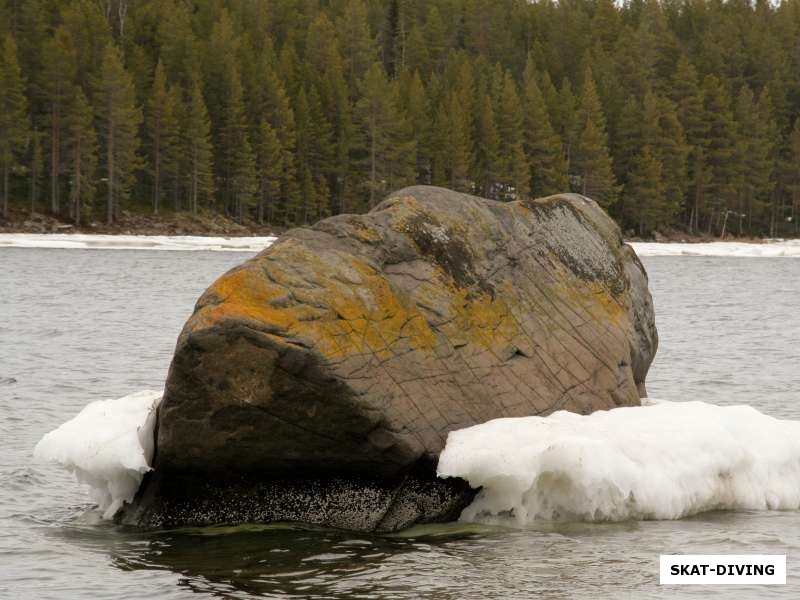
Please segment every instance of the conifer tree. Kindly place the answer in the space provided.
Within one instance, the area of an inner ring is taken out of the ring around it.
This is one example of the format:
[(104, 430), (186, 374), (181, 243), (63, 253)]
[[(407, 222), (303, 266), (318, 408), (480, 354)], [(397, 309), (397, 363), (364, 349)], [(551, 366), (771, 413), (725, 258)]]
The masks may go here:
[(318, 193), (318, 187), (315, 183), (314, 179), (309, 168), (305, 166), (301, 166), (300, 179), (300, 193), (302, 201), (290, 207), (288, 221), (292, 223), (305, 223), (309, 214), (319, 206), (317, 195)]
[[(615, 152), (615, 166), (624, 185), (624, 191), (615, 211), (630, 225), (634, 226), (643, 233), (669, 224), (677, 214), (682, 204), (685, 187), (687, 149), (683, 132), (672, 104), (665, 98), (661, 98), (648, 89), (641, 103), (631, 96), (627, 101), (617, 128), (618, 143)], [(657, 162), (660, 180), (657, 185), (659, 193), (651, 193), (641, 197), (643, 181), (648, 180), (653, 183), (655, 169), (649, 164), (650, 160)], [(650, 155), (647, 161), (642, 159), (642, 153), (646, 147)], [(635, 171), (638, 178), (636, 186), (631, 179)]]
[(105, 51), (108, 45), (113, 43), (112, 33), (108, 23), (103, 14), (98, 8), (98, 4), (90, 0), (75, 0), (65, 5), (62, 12), (62, 23), (76, 52), (78, 83), (83, 90), (89, 89), (100, 75), (105, 57)]
[(257, 216), (258, 222), (263, 224), (265, 217), (272, 223), (275, 211), (275, 205), (280, 196), (281, 182), (284, 175), (284, 167), (283, 163), (284, 155), (277, 133), (266, 120), (262, 120), (256, 145), (257, 170), (258, 182), (258, 194), (259, 198)]
[(567, 168), (561, 140), (553, 130), (549, 119), (548, 112), (537, 82), (533, 62), (529, 59), (525, 72), (523, 122), (524, 147), (529, 167), (529, 190), (534, 197), (550, 195), (567, 190)]
[(31, 135), (31, 153), (29, 174), (30, 182), (30, 211), (32, 215), (35, 212), (39, 197), (39, 192), (42, 175), (43, 165), (42, 141), (43, 133), (34, 128)]
[(400, 7), (400, 0), (388, 0), (384, 24), (380, 34), (382, 47), (382, 54), (385, 70), (390, 78), (394, 78), (402, 69), (403, 61), (403, 50)]
[(48, 8), (43, 0), (26, 0), (22, 2), (9, 2), (12, 6), (16, 5), (13, 9), (13, 17), (8, 31), (13, 34), (17, 48), (17, 61), (26, 83), (35, 86), (36, 79), (27, 76), (42, 69), (41, 42), (45, 37), (47, 32), (47, 16)]
[(469, 191), (470, 183), (468, 178), (470, 168), (473, 162), (473, 149), (471, 129), (471, 117), (460, 98), (455, 93), (443, 97), (439, 105), (436, 116), (436, 138), (441, 141), (436, 145), (434, 163), (434, 183), (441, 185), (446, 185), (453, 189), (463, 191)]
[(385, 178), (386, 156), (389, 150), (390, 109), (389, 84), (382, 66), (376, 62), (370, 67), (365, 76), (362, 87), (362, 96), (356, 108), (360, 128), (364, 139), (366, 154), (365, 161), (368, 174), (367, 187), (369, 194), (369, 209), (375, 206), (378, 195), (383, 192), (386, 182)]
[(50, 210), (57, 214), (60, 210), (59, 191), (60, 193), (59, 176), (62, 167), (60, 154), (62, 149), (62, 121), (64, 112), (73, 100), (72, 96), (76, 90), (75, 81), (77, 77), (77, 55), (70, 36), (65, 27), (61, 26), (56, 29), (52, 38), (48, 38), (44, 41), (42, 50), (43, 58), (43, 67), (41, 79), (41, 89), (48, 105), (48, 113), (50, 124)]
[[(549, 121), (554, 131), (556, 131), (556, 120), (559, 114), (561, 100), (558, 91), (553, 83), (549, 73), (545, 70), (537, 70), (535, 61), (529, 57), (527, 61), (523, 77), (523, 85), (527, 86), (529, 80), (534, 76), (546, 108)], [(573, 104), (575, 99), (572, 99)]]
[(580, 192), (595, 200), (602, 206), (607, 209), (613, 205), (617, 199), (618, 191), (612, 168), (612, 162), (608, 150), (607, 136), (605, 126), (605, 119), (591, 71), (587, 68), (582, 91), (578, 125), (582, 128), (578, 138), (574, 163), (570, 170), (580, 178)]
[(430, 173), (430, 183), (439, 186), (445, 186), (450, 185), (446, 173), (448, 161), (447, 157), (449, 128), (449, 121), (445, 98), (441, 96), (438, 100), (432, 98), (434, 108), (433, 111), (433, 130), (430, 139), (430, 150), (431, 154)]
[(240, 221), (242, 221), (246, 211), (254, 202), (257, 187), (255, 169), (255, 159), (248, 133), (249, 128), (246, 116), (242, 85), (237, 70), (233, 66), (228, 75), (228, 96), (225, 101), (225, 112), (220, 134), (223, 182), (225, 186), (225, 201), (228, 211)]
[(66, 114), (67, 150), (69, 157), (70, 193), (71, 212), (76, 225), (80, 224), (84, 210), (92, 201), (95, 188), (94, 177), (97, 166), (97, 141), (94, 125), (94, 117), (91, 106), (82, 91), (78, 90), (75, 94)]
[(678, 62), (676, 71), (671, 84), (671, 98), (676, 107), (677, 114), (684, 129), (688, 144), (692, 146), (700, 145), (705, 137), (708, 127), (704, 113), (702, 91), (700, 87), (696, 70), (685, 56), (681, 56)]
[(748, 228), (752, 226), (753, 219), (764, 219), (768, 205), (772, 204), (768, 220), (770, 224), (770, 235), (775, 235), (776, 217), (776, 206), (770, 200), (778, 200), (772, 193), (774, 186), (773, 172), (776, 166), (776, 147), (777, 128), (773, 118), (773, 110), (769, 91), (764, 89), (756, 102), (748, 86), (743, 86), (737, 99), (735, 114), (736, 126), (736, 147), (738, 155), (739, 195), (741, 203), (738, 207), (738, 211), (747, 215)]
[(581, 132), (578, 126), (579, 122), (577, 118), (577, 106), (576, 99), (572, 91), (572, 87), (569, 79), (565, 77), (560, 88), (558, 96), (558, 103), (555, 111), (551, 111), (552, 124), (556, 132), (560, 137), (564, 145), (567, 164), (570, 173), (573, 172), (571, 163), (576, 149), (578, 134)]
[(300, 60), (293, 44), (284, 44), (279, 54), (279, 75), (285, 86), (287, 92), (296, 100), (299, 94), (300, 89), (305, 83), (301, 75)]
[(430, 8), (425, 22), (424, 35), (426, 42), (426, 46), (432, 59), (432, 67), (435, 72), (441, 72), (446, 63), (447, 51), (450, 46), (450, 35), (437, 5), (433, 4)]
[(282, 153), (280, 162), (282, 169), (278, 195), (269, 206), (268, 218), (270, 222), (284, 222), (286, 207), (291, 202), (296, 202), (298, 197), (296, 164), (297, 158), (297, 125), (294, 111), (287, 91), (278, 71), (278, 65), (270, 59), (265, 61), (263, 68), (265, 78), (263, 103), (260, 110), (276, 134)]
[(675, 107), (669, 99), (662, 96), (659, 100), (658, 133), (654, 143), (657, 156), (661, 162), (664, 191), (664, 208), (660, 213), (660, 220), (657, 226), (663, 226), (673, 224), (681, 211), (687, 189), (687, 174), (689, 154), (689, 147), (686, 141), (684, 131), (676, 112)]
[(662, 211), (665, 206), (661, 164), (649, 145), (645, 145), (634, 160), (626, 192), (634, 201), (628, 203), (630, 210), (635, 211), (638, 231), (640, 235), (646, 234), (658, 223), (664, 218)]
[(800, 116), (795, 120), (788, 139), (788, 155), (783, 166), (786, 173), (787, 185), (791, 198), (791, 220), (793, 232), (796, 236), (800, 230), (800, 169), (797, 169), (797, 165), (800, 164)]
[[(296, 103), (297, 147), (297, 167), (301, 174), (300, 183), (301, 190), (309, 191), (313, 189), (313, 194), (308, 196), (301, 194), (290, 211), (292, 223), (304, 222), (316, 203), (316, 196), (319, 178), (324, 177), (332, 172), (337, 152), (333, 128), (324, 115), (320, 97), (315, 88), (311, 87), (307, 92), (305, 88), (300, 91)], [(303, 180), (307, 177), (303, 171), (308, 171), (313, 183), (311, 187)]]
[[(345, 180), (349, 168), (348, 161), (353, 135), (353, 127), (351, 109), (343, 67), (333, 24), (325, 14), (321, 13), (312, 21), (307, 32), (305, 48), (306, 80), (311, 82), (309, 89), (309, 101), (312, 101), (312, 92), (317, 93), (322, 114), (332, 130), (333, 135), (334, 153), (322, 173), (328, 180), (328, 187), (331, 193), (331, 206), (340, 211), (343, 191), (339, 184)], [(314, 109), (313, 103), (308, 106)]]
[[(212, 134), (216, 145), (224, 152), (221, 143), (221, 130), (226, 118), (234, 75), (239, 78), (238, 59), (241, 46), (241, 37), (235, 32), (235, 27), (228, 8), (222, 8), (216, 20), (213, 24), (206, 48), (204, 64), (204, 96), (212, 121)], [(218, 175), (224, 180), (225, 175), (222, 171), (218, 171)]]
[(191, 89), (188, 106), (185, 112), (185, 123), (182, 134), (183, 142), (183, 154), (185, 158), (191, 209), (193, 215), (197, 216), (201, 197), (210, 198), (214, 191), (213, 164), (213, 151), (210, 121), (200, 85), (195, 81)]
[(500, 181), (503, 186), (503, 199), (523, 198), (528, 196), (530, 191), (529, 166), (524, 149), (524, 114), (516, 83), (508, 70), (503, 71), (497, 86), (499, 96), (494, 103), (497, 107), (496, 116), (497, 130), (500, 141), (499, 150), (499, 175)]
[(411, 129), (399, 108), (399, 97), (388, 80), (381, 63), (375, 62), (367, 72), (362, 85), (361, 98), (356, 108), (360, 132), (363, 137), (364, 151), (364, 159), (367, 175), (367, 187), (369, 194), (369, 205), (371, 209), (392, 184), (393, 179), (407, 182), (412, 179), (416, 163)]
[(332, 194), (325, 178), (319, 178), (313, 203), (309, 204), (309, 211), (305, 221), (310, 221), (314, 222), (331, 216), (331, 203), (328, 201)]
[(114, 45), (108, 45), (105, 50), (100, 74), (94, 83), (93, 99), (95, 106), (94, 110), (99, 123), (99, 135), (102, 146), (103, 168), (105, 175), (107, 224), (112, 224), (116, 218), (120, 203), (128, 198), (134, 181), (134, 174), (141, 164), (137, 154), (139, 143), (138, 130), (142, 120), (142, 112), (135, 102), (135, 92), (131, 76), (123, 66), (119, 50)]
[(430, 183), (431, 179), (432, 139), (432, 133), (430, 125), (429, 104), (425, 88), (418, 72), (405, 71), (399, 81), (400, 106), (406, 116), (410, 129), (410, 138), (416, 142), (416, 172), (415, 181), (422, 183)]
[[(318, 143), (323, 149), (331, 144), (331, 133), (329, 128), (322, 130), (317, 129), (313, 121), (307, 93), (305, 88), (301, 88), (295, 101), (296, 137), (297, 180), (299, 193), (286, 207), (286, 212), (284, 216), (286, 223), (295, 223), (297, 215), (308, 194), (314, 188), (313, 179), (309, 180), (310, 176), (310, 167), (313, 163), (315, 155), (314, 148), (314, 142)], [(322, 136), (322, 139), (315, 139), (316, 136)]]
[(752, 137), (758, 127), (759, 121), (755, 106), (755, 101), (752, 90), (745, 84), (739, 91), (734, 103), (734, 109), (735, 131), (733, 137), (734, 146), (732, 160), (736, 162), (735, 170), (736, 178), (734, 183), (736, 192), (736, 204), (730, 206), (737, 214), (742, 214), (746, 210), (748, 214), (751, 212), (756, 195), (754, 178), (758, 176), (749, 169), (757, 160), (751, 162), (751, 152), (757, 149), (758, 143)]
[[(613, 143), (614, 168), (618, 181), (623, 184), (627, 183), (628, 177), (632, 170), (633, 162), (644, 144), (642, 123), (643, 109), (640, 99), (631, 94), (626, 100), (618, 119)], [(624, 203), (625, 199), (623, 197), (620, 201)], [(624, 211), (622, 206), (618, 207)]]
[(389, 174), (388, 181), (390, 191), (413, 184), (416, 179), (416, 171), (418, 159), (417, 154), (417, 142), (414, 136), (414, 127), (407, 112), (404, 110), (400, 84), (399, 80), (390, 81), (390, 110), (391, 118), (389, 164)]
[(497, 129), (491, 99), (487, 94), (479, 112), (476, 132), (474, 160), (474, 176), (477, 186), (477, 194), (487, 197), (498, 198), (498, 192), (496, 185), (500, 177), (500, 161), (499, 154), (501, 141)]
[(708, 123), (705, 117), (703, 97), (696, 70), (685, 56), (681, 56), (678, 61), (676, 72), (672, 80), (671, 97), (676, 106), (677, 115), (685, 134), (688, 147), (687, 166), (687, 189), (688, 225), (690, 233), (698, 230), (702, 205), (709, 174), (705, 159), (703, 146), (708, 130)]
[(735, 126), (730, 107), (730, 100), (719, 79), (713, 76), (707, 76), (704, 80), (704, 112), (709, 126), (703, 142), (703, 148), (710, 179), (705, 192), (713, 213), (708, 215), (707, 232), (711, 233), (715, 222), (720, 222), (723, 214), (732, 206), (736, 195), (736, 183), (737, 175), (735, 163)]
[(169, 104), (173, 109), (173, 124), (171, 128), (172, 143), (166, 146), (164, 157), (164, 172), (165, 184), (169, 184), (173, 199), (173, 208), (176, 213), (182, 209), (181, 199), (188, 199), (188, 194), (185, 185), (184, 169), (186, 168), (186, 160), (181, 141), (182, 128), (186, 122), (187, 118), (185, 112), (187, 108), (183, 90), (178, 84), (174, 84), (169, 87)]
[(376, 45), (369, 27), (367, 9), (364, 0), (348, 0), (344, 9), (344, 13), (336, 20), (336, 27), (348, 85), (352, 99), (357, 96), (359, 82), (362, 80), (367, 70), (377, 57)]
[(188, 4), (177, 0), (163, 0), (159, 5), (156, 39), (159, 49), (159, 60), (163, 62), (167, 79), (190, 90), (193, 83), (202, 73), (200, 45), (192, 28), (191, 16)]
[(656, 93), (665, 93), (669, 88), (669, 78), (675, 71), (680, 54), (680, 45), (674, 33), (670, 30), (664, 10), (658, 0), (644, 0), (636, 33), (636, 51), (639, 61), (647, 72), (649, 87)]
[(25, 84), (17, 58), (17, 44), (10, 33), (4, 37), (0, 59), (0, 169), (2, 169), (2, 216), (7, 218), (10, 192), (10, 175), (26, 152), (29, 136), (29, 127), (27, 101), (24, 91)]
[(158, 215), (163, 192), (165, 173), (170, 173), (175, 176), (177, 157), (177, 147), (179, 143), (179, 125), (176, 112), (178, 108), (177, 102), (178, 98), (169, 90), (163, 64), (159, 61), (156, 67), (147, 108), (147, 128), (150, 145), (150, 160), (149, 169), (152, 181), (153, 191), (153, 214)]
[(429, 50), (427, 46), (423, 29), (416, 24), (409, 33), (405, 59), (405, 67), (404, 72), (423, 72), (427, 73), (430, 69), (431, 58)]
[(591, 21), (591, 32), (592, 38), (598, 42), (603, 50), (607, 53), (613, 49), (620, 29), (620, 15), (613, 0), (598, 0)]

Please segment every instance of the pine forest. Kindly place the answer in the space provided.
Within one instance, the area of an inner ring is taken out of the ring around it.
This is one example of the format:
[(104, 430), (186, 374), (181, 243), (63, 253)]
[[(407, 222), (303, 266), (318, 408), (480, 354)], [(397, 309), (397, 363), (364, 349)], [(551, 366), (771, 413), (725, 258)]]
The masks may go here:
[(123, 210), (158, 215), (181, 212), (222, 214), (237, 221), (292, 226), (340, 213), (369, 211), (387, 192), (416, 183), (439, 185), (503, 201), (573, 191), (595, 198), (631, 236), (672, 229), (714, 235), (797, 236), (800, 217), (800, 1), (688, 0), (560, 0), (52, 0), (0, 0), (0, 213), (44, 211), (77, 224), (91, 220), (113, 223)]

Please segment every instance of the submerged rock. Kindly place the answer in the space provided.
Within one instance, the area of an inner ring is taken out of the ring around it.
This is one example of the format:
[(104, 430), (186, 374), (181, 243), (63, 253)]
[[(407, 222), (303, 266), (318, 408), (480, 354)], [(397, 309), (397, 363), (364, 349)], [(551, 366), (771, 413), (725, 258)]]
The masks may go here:
[(394, 530), (419, 522), (454, 519), (474, 494), (461, 479), (436, 480), (435, 463), (449, 432), (495, 418), (546, 414), (562, 409), (583, 413), (638, 403), (658, 341), (645, 270), (614, 224), (593, 201), (573, 193), (505, 204), (434, 187), (418, 186), (399, 190), (366, 215), (342, 215), (284, 233), (271, 247), (219, 278), (200, 298), (178, 341), (158, 417), (154, 465), (133, 505), (118, 517), (124, 522), (152, 526), (251, 521), (297, 520), (359, 530)]

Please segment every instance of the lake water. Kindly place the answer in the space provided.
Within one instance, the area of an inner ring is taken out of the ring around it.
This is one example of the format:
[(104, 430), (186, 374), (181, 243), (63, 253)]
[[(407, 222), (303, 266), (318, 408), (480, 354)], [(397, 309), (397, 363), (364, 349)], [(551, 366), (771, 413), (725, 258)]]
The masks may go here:
[[(85, 491), (59, 467), (33, 462), (32, 449), (42, 435), (76, 414), (87, 402), (162, 387), (176, 337), (200, 292), (219, 274), (248, 256), (236, 253), (0, 248), (0, 598), (74, 598), (91, 595), (101, 598), (289, 597), (294, 598), (528, 598), (538, 594), (551, 598), (797, 597), (800, 583), (800, 512), (712, 512), (679, 521), (628, 522), (616, 524), (546, 524), (521, 530), (457, 524), (414, 529), (391, 537), (271, 526), (185, 530), (145, 534), (118, 529), (91, 516)], [(702, 400), (718, 404), (747, 403), (775, 417), (800, 419), (800, 261), (789, 258), (716, 258), (663, 256), (644, 258), (654, 295), (661, 345), (647, 382), (650, 396), (671, 400)], [(787, 554), (787, 587), (658, 587), (658, 554), (677, 552), (691, 554)]]

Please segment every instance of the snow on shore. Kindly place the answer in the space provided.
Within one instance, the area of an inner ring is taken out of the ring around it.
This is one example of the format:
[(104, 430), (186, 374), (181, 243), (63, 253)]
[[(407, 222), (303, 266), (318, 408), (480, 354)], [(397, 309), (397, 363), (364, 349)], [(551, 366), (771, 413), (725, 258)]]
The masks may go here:
[(251, 237), (227, 237), (195, 236), (119, 235), (79, 234), (46, 234), (0, 233), (0, 247), (75, 249), (110, 249), (129, 250), (226, 251), (259, 252), (275, 242), (275, 236)]
[(700, 402), (662, 402), (650, 400), (647, 405), (596, 412), (586, 416), (561, 411), (547, 417), (502, 418), (450, 433), (437, 467), (440, 477), (462, 476), (474, 487), (483, 486), (480, 493), (461, 515), (461, 520), (508, 525), (525, 525), (537, 520), (618, 521), (632, 519), (676, 519), (711, 510), (762, 509), (800, 509), (800, 422), (771, 418), (748, 406), (717, 406)]
[(762, 243), (724, 242), (694, 243), (629, 242), (639, 256), (696, 256), (719, 257), (763, 257), (767, 258), (782, 257), (800, 257), (800, 240), (775, 240)]
[[(0, 233), (0, 247), (76, 249), (165, 250), (189, 251), (193, 250), (259, 252), (274, 243), (276, 236), (243, 237), (182, 236), (71, 234), (42, 234)], [(708, 256), (731, 257), (800, 257), (800, 239), (759, 243), (729, 242), (692, 243), (669, 243), (629, 242), (639, 256)]]
[(56, 462), (74, 474), (80, 483), (89, 484), (91, 498), (97, 503), (105, 518), (111, 518), (124, 503), (132, 501), (145, 473), (149, 471), (154, 449), (154, 430), (157, 406), (164, 392), (144, 390), (118, 399), (91, 402), (78, 415), (44, 436), (35, 447), (34, 458)]

